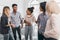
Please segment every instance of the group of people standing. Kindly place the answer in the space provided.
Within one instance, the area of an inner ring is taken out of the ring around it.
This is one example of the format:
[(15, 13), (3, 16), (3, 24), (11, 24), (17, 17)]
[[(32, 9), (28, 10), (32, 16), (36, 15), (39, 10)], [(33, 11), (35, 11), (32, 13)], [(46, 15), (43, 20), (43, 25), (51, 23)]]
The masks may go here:
[(12, 5), (13, 10), (10, 14), (10, 8), (7, 6), (4, 7), (3, 10), (1, 18), (1, 24), (0, 31), (1, 29), (1, 34), (3, 34), (4, 38), (4, 40), (10, 40), (11, 39), (12, 40), (12, 38), (10, 38), (10, 36), (9, 32), (10, 28), (12, 28), (13, 36), (14, 36), (14, 40), (17, 40), (16, 31), (18, 32), (19, 40), (21, 40), (21, 28), (23, 28), (23, 23), (26, 23), (25, 24), (25, 40), (28, 40), (28, 34), (30, 38), (30, 40), (34, 40), (32, 38), (32, 34), (33, 30), (32, 32), (33, 28), (32, 24), (34, 21), (37, 25), (38, 23), (38, 40), (57, 40), (59, 38), (60, 32), (60, 28), (59, 30), (60, 26), (60, 17), (59, 19), (60, 15), (60, 11), (58, 6), (56, 2), (54, 1), (52, 1), (48, 3), (46, 2), (41, 2), (40, 5), (40, 11), (43, 12), (39, 14), (41, 15), (39, 15), (37, 21), (35, 18), (32, 14), (34, 9), (34, 7), (27, 8), (26, 13), (27, 13), (24, 19), (24, 22), (22, 21), (21, 12), (20, 14), (17, 10), (17, 6), (19, 5), (15, 4)]

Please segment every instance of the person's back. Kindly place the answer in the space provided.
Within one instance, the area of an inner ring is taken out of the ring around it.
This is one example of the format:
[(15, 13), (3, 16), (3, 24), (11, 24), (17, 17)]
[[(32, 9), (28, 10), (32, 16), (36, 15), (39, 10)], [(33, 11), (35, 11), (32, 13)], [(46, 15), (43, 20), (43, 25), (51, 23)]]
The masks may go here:
[(60, 34), (60, 14), (55, 14), (53, 13), (50, 17), (48, 21), (47, 22), (46, 30), (45, 31), (45, 35), (48, 39), (50, 37), (53, 38), (58, 39), (58, 38)]

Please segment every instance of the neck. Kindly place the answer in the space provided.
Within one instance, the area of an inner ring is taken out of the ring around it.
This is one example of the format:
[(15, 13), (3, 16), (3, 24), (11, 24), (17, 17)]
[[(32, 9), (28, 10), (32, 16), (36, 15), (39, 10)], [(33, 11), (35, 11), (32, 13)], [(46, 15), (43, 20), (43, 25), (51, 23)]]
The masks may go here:
[(16, 11), (13, 11), (14, 14), (16, 14)]

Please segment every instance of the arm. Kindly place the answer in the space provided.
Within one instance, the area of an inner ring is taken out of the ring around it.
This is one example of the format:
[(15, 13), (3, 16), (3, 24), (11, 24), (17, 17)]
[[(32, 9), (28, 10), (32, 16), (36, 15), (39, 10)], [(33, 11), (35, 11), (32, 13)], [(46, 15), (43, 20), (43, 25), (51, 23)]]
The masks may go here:
[(13, 19), (11, 15), (10, 17), (10, 23), (12, 28), (16, 27), (15, 26), (12, 22)]
[(30, 23), (26, 17), (25, 16), (24, 23), (25, 23), (29, 25), (31, 25), (31, 21)]
[(37, 23), (35, 16), (33, 16), (33, 22)]
[(4, 17), (1, 17), (1, 25), (5, 27), (6, 27), (10, 26), (8, 24), (8, 19)]
[(23, 28), (23, 21), (24, 17), (23, 19), (21, 15), (19, 15), (19, 17), (21, 21), (20, 24), (21, 22), (21, 28)]
[(40, 17), (39, 15), (37, 20), (38, 28), (41, 27), (40, 22)]

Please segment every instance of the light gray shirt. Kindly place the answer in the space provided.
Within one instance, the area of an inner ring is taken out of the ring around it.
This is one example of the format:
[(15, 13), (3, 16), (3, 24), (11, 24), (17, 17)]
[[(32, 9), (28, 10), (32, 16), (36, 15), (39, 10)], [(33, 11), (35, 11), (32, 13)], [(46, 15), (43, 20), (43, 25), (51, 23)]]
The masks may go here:
[(21, 17), (20, 13), (18, 12), (16, 12), (16, 16), (12, 11), (11, 16), (11, 23), (15, 25), (15, 27), (16, 27), (20, 26), (22, 18)]

